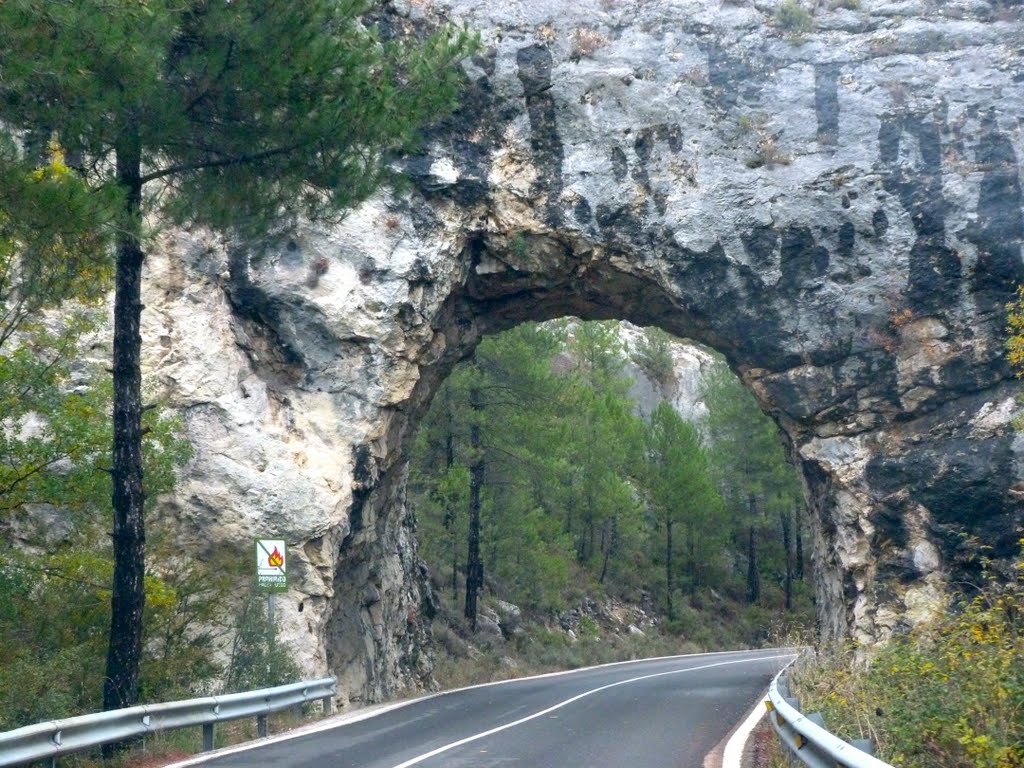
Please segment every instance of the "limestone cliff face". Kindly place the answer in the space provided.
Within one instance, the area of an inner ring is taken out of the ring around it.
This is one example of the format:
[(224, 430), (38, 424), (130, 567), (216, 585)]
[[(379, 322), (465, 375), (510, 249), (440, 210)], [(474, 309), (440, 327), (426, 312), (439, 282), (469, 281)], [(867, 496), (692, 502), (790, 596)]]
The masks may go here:
[(696, 425), (707, 415), (707, 408), (704, 402), (704, 378), (714, 366), (714, 358), (710, 352), (684, 340), (670, 340), (670, 352), (672, 360), (671, 372), (662, 380), (657, 380), (635, 360), (638, 345), (642, 342), (643, 331), (630, 323), (622, 322), (618, 324), (619, 336), (623, 343), (627, 359), (623, 372), (633, 381), (628, 394), (636, 404), (637, 411), (646, 418), (662, 400), (667, 400), (684, 419)]
[(814, 520), (819, 619), (824, 635), (876, 639), (932, 610), (949, 581), (973, 578), (978, 543), (997, 559), (1011, 556), (1022, 521), (1020, 440), (1009, 427), (1017, 387), (1002, 355), (1003, 306), (1024, 276), (1019, 159), (1024, 148), (1023, 22), (1011, 4), (969, 0), (862, 0), (857, 11), (818, 4), (811, 31), (798, 40), (773, 25), (775, 2), (575, 0), (570, 2), (395, 2), (384, 18), (398, 32), (428, 15), (464, 19), (482, 31), (485, 50), (466, 66), (468, 87), (462, 111), (434, 133), (427, 153), (406, 163), (416, 188), (405, 196), (372, 199), (333, 231), (304, 230), (278, 242), (227, 246), (198, 234), (172, 239), (150, 264), (146, 318), (149, 379), (182, 410), (198, 451), (178, 492), (162, 511), (177, 520), (182, 538), (211, 548), (264, 533), (289, 540), (295, 579), (278, 612), (310, 671), (337, 672), (351, 700), (378, 698), (418, 681), (429, 666), (421, 641), (430, 603), (403, 504), (404, 450), (437, 383), (483, 336), (523, 321), (571, 314), (654, 325), (722, 351), (788, 437), (806, 484)]

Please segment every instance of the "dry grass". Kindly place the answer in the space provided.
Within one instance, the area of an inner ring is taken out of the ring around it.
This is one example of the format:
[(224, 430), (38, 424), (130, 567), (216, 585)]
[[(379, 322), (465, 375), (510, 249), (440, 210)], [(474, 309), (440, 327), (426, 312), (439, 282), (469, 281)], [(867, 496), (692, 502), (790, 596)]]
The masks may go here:
[(573, 31), (570, 36), (570, 58), (575, 61), (591, 56), (599, 49), (608, 44), (608, 40), (596, 30), (591, 28), (584, 27)]

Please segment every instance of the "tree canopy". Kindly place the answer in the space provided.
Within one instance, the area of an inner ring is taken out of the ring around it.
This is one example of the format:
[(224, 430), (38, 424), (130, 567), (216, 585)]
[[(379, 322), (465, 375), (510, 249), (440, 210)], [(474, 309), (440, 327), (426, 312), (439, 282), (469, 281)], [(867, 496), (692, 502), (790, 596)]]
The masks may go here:
[(140, 316), (142, 272), (146, 246), (144, 222), (159, 214), (172, 221), (206, 224), (246, 236), (256, 236), (302, 215), (328, 219), (367, 196), (392, 174), (393, 157), (412, 146), (426, 122), (453, 108), (462, 73), (456, 65), (474, 46), (470, 34), (444, 29), (417, 37), (390, 36), (380, 5), (362, 0), (241, 0), (232, 3), (201, 0), (79, 0), (69, 1), (7, 0), (0, 5), (4, 44), (0, 49), (0, 122), (10, 145), (21, 145), (27, 158), (37, 145), (54, 141), (85, 188), (115, 202), (110, 219), (96, 217), (94, 229), (109, 231), (117, 249), (114, 291), (112, 488), (114, 564), (110, 639), (104, 689), (104, 708), (127, 706), (137, 701), (145, 592), (145, 547)]

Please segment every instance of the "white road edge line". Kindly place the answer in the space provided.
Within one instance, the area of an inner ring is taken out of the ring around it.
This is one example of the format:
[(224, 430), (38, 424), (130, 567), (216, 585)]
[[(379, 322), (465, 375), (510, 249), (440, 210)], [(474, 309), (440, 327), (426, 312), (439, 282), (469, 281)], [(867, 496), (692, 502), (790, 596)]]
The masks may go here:
[(678, 670), (674, 670), (635, 677), (598, 687), (572, 697), (550, 707), (514, 721), (447, 744), (393, 766), (393, 768), (410, 768), (430, 758), (466, 744), (517, 726), (548, 714), (586, 697), (609, 689), (643, 680), (701, 670), (721, 666), (785, 658), (790, 656), (767, 656), (738, 660), (719, 662)]
[(723, 751), (722, 768), (741, 768), (744, 749), (750, 734), (760, 721), (766, 712), (765, 698), (762, 694), (747, 717), (729, 739)]
[[(164, 766), (164, 768), (190, 768), (216, 758), (254, 749), (329, 730), (374, 717), (414, 704), (463, 691), (554, 677), (578, 674), (597, 669), (638, 664), (646, 662), (708, 656), (732, 655), (751, 652), (748, 649), (671, 655), (607, 663), (569, 670), (559, 671), (472, 685), (434, 693), (388, 704), (373, 705), (348, 713), (341, 713), (320, 721), (275, 735), (207, 752)], [(788, 650), (783, 647), (772, 651)]]

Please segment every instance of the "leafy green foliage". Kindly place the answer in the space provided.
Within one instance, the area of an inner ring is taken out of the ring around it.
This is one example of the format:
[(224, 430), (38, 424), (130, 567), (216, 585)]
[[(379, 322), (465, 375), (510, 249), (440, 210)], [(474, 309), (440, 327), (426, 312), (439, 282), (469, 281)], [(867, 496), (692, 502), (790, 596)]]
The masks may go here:
[[(54, 554), (34, 555), (10, 549), (0, 565), (0, 657), (0, 730), (98, 710), (110, 612), (110, 581), (113, 569), (109, 548), (96, 543), (87, 546), (79, 540), (76, 546), (62, 546)], [(217, 564), (179, 561), (173, 570), (147, 576), (146, 650), (142, 667), (142, 687), (146, 701), (160, 701), (196, 695), (222, 672), (216, 660), (227, 617), (224, 607), (230, 593), (232, 570)]]
[(1008, 337), (1006, 343), (1008, 358), (1011, 364), (1017, 372), (1018, 377), (1024, 376), (1024, 285), (1018, 288), (1017, 297), (1007, 305), (1007, 329)]
[(236, 631), (231, 651), (224, 688), (225, 692), (252, 690), (293, 682), (301, 679), (299, 670), (286, 647), (277, 640), (273, 623), (269, 619), (264, 595), (250, 594), (243, 601), (237, 620)]
[[(756, 602), (762, 585), (774, 590), (774, 584), (788, 585), (790, 604), (795, 590), (801, 592), (800, 599), (809, 599), (805, 587), (793, 583), (797, 565), (796, 538), (800, 533), (804, 506), (802, 490), (796, 475), (787, 461), (778, 429), (761, 410), (753, 396), (729, 370), (723, 360), (718, 359), (704, 380), (704, 397), (708, 410), (705, 426), (710, 444), (709, 455), (711, 471), (727, 510), (725, 518), (730, 521), (735, 552), (744, 552), (747, 570), (746, 589), (749, 600)], [(743, 589), (738, 583), (731, 586), (735, 595)]]
[(112, 260), (100, 225), (111, 217), (112, 201), (109, 196), (93, 194), (87, 185), (65, 165), (63, 149), (54, 142), (48, 151), (49, 159), (41, 167), (20, 156), (11, 138), (0, 132), (0, 348), (9, 343), (14, 334), (38, 329), (42, 323), (42, 313), (71, 301), (93, 306), (107, 294), (112, 274)]
[(219, 227), (258, 231), (291, 212), (322, 218), (364, 198), (392, 175), (390, 163), (396, 153), (413, 146), (424, 123), (452, 108), (461, 74), (455, 64), (474, 44), (467, 33), (446, 28), (420, 40), (391, 38), (363, 18), (378, 7), (368, 0), (263, 0), (229, 3), (182, 3), (171, 0), (85, 0), (73, 3), (39, 3), (32, 0), (10, 0), (0, 5), (0, 28), (5, 29), (5, 44), (0, 52), (0, 115), (10, 128), (51, 129), (93, 189), (120, 185), (112, 160), (132, 143), (148, 162), (139, 184), (169, 185), (171, 194), (150, 195), (144, 202), (184, 221), (201, 221)]
[(800, 669), (796, 680), (806, 708), (823, 710), (829, 728), (849, 738), (871, 737), (881, 758), (904, 768), (958, 768), (963, 765), (984, 768), (1017, 768), (1024, 763), (1024, 580), (1007, 583), (992, 581), (984, 591), (943, 616), (895, 638), (869, 656), (866, 669), (851, 650), (826, 656)]
[[(93, 216), (92, 231), (109, 231), (116, 246), (113, 369), (113, 541), (117, 550), (104, 708), (124, 707), (137, 701), (144, 603), (145, 542), (144, 499), (156, 495), (153, 479), (143, 488), (142, 413), (139, 323), (144, 242), (142, 221), (148, 212), (250, 235), (262, 234), (303, 215), (320, 219), (339, 215), (390, 177), (394, 157), (412, 146), (426, 122), (452, 108), (462, 72), (456, 65), (476, 44), (469, 34), (448, 29), (406, 42), (389, 37), (367, 16), (379, 5), (361, 0), (253, 0), (245, 2), (182, 3), (175, 0), (83, 0), (71, 3), (7, 0), (0, 5), (4, 44), (0, 49), (0, 124), (6, 147), (17, 146), (14, 136), (52, 133), (78, 174), (59, 185), (78, 202), (80, 187), (120, 202), (113, 217)], [(60, 207), (41, 207), (47, 221), (56, 222)], [(71, 178), (62, 160), (53, 175)]]
[(662, 386), (668, 385), (674, 374), (675, 361), (672, 354), (671, 337), (665, 332), (657, 328), (645, 328), (633, 355), (633, 359), (650, 379)]
[(813, 23), (811, 13), (796, 0), (785, 0), (776, 8), (775, 17), (775, 22), (782, 29), (792, 35), (801, 35), (810, 31)]
[(87, 186), (65, 166), (62, 149), (53, 143), (47, 163), (35, 169), (18, 155), (12, 143), (0, 134), (0, 415), (0, 520), (26, 503), (81, 507), (86, 500), (94, 501), (104, 484), (95, 462), (109, 446), (109, 430), (104, 428), (110, 391), (76, 361), (79, 339), (96, 328), (96, 313), (89, 310), (107, 294), (112, 263), (96, 224), (107, 212), (101, 197), (91, 195)]
[(674, 621), (673, 602), (676, 550), (681, 544), (685, 566), (684, 578), (691, 593), (700, 586), (721, 580), (708, 572), (716, 564), (720, 570), (723, 564), (715, 561), (727, 541), (727, 532), (719, 524), (724, 517), (721, 497), (711, 478), (707, 455), (695, 427), (685, 421), (666, 401), (662, 401), (652, 413), (647, 433), (646, 475), (644, 479), (650, 501), (649, 509), (665, 535), (665, 546), (661, 560), (665, 565), (664, 600), (667, 618)]

